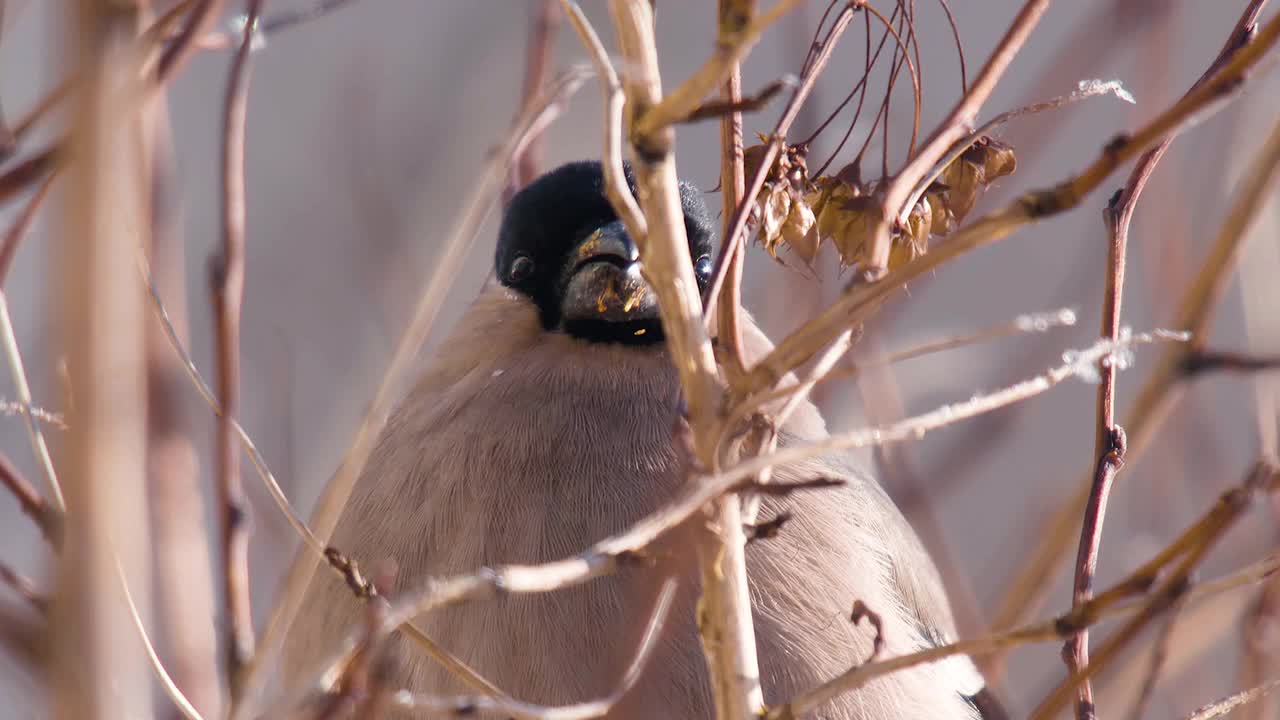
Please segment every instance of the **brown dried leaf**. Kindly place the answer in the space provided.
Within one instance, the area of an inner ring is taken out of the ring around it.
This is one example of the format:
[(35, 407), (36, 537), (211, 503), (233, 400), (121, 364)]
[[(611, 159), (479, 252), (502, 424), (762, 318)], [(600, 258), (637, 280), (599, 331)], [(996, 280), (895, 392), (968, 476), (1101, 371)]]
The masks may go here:
[(887, 267), (891, 270), (928, 252), (933, 213), (927, 198), (922, 197), (909, 214), (906, 228), (894, 235)]
[(782, 229), (790, 213), (791, 207), (791, 197), (784, 187), (766, 187), (762, 192), (761, 202), (763, 219), (760, 235), (764, 247), (773, 257), (777, 257), (776, 246), (783, 241)]
[[(847, 266), (862, 264), (867, 261), (868, 244), (874, 235), (877, 222), (881, 215), (881, 201), (870, 194), (846, 199), (839, 203), (829, 202), (825, 212), (831, 216), (828, 221), (828, 227), (832, 228), (830, 236), (841, 256), (842, 263)], [(823, 224), (820, 217), (819, 222), (820, 233)]]
[(985, 180), (984, 184), (988, 185), (998, 178), (1012, 174), (1016, 169), (1016, 158), (1010, 145), (983, 135), (964, 153), (963, 157), (982, 165), (984, 169)]
[(811, 264), (816, 257), (819, 249), (821, 239), (816, 230), (816, 217), (810, 206), (802, 199), (796, 199), (791, 202), (790, 211), (782, 227), (782, 238), (789, 248), (806, 262)]
[[(754, 145), (744, 148), (743, 154), (744, 166), (744, 175), (748, 182), (754, 176), (762, 161), (769, 145), (767, 137), (763, 135), (757, 134), (760, 144)], [(776, 172), (777, 166), (777, 161), (775, 160), (774, 166), (770, 168), (770, 173)]]
[(985, 168), (983, 163), (974, 161), (962, 155), (949, 165), (942, 174), (942, 180), (950, 188), (948, 194), (948, 208), (957, 221), (962, 220), (972, 209), (976, 202), (979, 192), (985, 185)]
[(954, 231), (957, 223), (949, 208), (949, 187), (939, 182), (934, 182), (922, 197), (928, 202), (931, 212), (931, 232), (939, 236), (944, 236)]

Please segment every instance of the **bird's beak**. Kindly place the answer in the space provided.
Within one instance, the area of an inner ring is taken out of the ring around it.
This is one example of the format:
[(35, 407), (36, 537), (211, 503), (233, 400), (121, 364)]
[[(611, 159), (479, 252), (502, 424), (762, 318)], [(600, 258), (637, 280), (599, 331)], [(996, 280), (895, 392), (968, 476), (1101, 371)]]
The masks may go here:
[(600, 228), (585, 238), (570, 254), (562, 274), (562, 320), (567, 321), (631, 322), (657, 319), (659, 315), (656, 297), (642, 277), (638, 250), (621, 221), (616, 221)]

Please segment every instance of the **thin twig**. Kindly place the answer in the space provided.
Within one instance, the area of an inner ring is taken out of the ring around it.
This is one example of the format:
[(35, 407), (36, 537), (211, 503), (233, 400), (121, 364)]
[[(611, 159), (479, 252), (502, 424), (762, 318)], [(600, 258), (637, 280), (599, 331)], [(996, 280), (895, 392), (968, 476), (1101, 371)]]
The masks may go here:
[[(1105, 359), (1098, 366), (1101, 381), (1097, 391), (1095, 430), (1095, 471), (1083, 519), (1073, 583), (1072, 606), (1083, 604), (1090, 598), (1097, 565), (1108, 498), (1116, 475), (1123, 466), (1126, 441), (1123, 429), (1114, 423), (1114, 403), (1118, 370), (1116, 362)], [(1136, 205), (1136, 194), (1122, 191), (1114, 196), (1103, 213), (1109, 238), (1100, 336), (1114, 340), (1119, 334), (1129, 225)], [(1090, 664), (1087, 629), (1069, 639), (1062, 650), (1069, 674), (1078, 674)], [(1076, 708), (1076, 720), (1095, 720), (1096, 711), (1091, 683), (1087, 679), (1079, 687)], [(1140, 189), (1145, 176), (1138, 175), (1129, 184)]]
[[(818, 384), (856, 377), (865, 369), (888, 366), (928, 355), (1020, 333), (1043, 333), (1055, 328), (1075, 326), (1077, 319), (1076, 312), (1070, 308), (1062, 308), (1056, 311), (1021, 314), (1011, 322), (987, 328), (967, 334), (952, 336), (924, 343), (880, 357), (873, 357), (848, 366), (834, 368), (817, 380)], [(781, 386), (769, 392), (755, 394), (735, 407), (731, 413), (729, 425), (743, 414), (789, 396), (801, 388), (800, 382)]]
[(927, 174), (951, 147), (969, 133), (980, 109), (1049, 6), (1049, 0), (1027, 0), (974, 82), (934, 133), (890, 183), (885, 191), (881, 217), (876, 227), (868, 254), (867, 266), (861, 270), (866, 279), (879, 280), (884, 274), (889, 257), (891, 228), (916, 183)]
[[(1108, 637), (1090, 663), (1056, 686), (1029, 717), (1033, 720), (1049, 720), (1067, 702), (1080, 684), (1102, 671), (1115, 661), (1133, 640), (1158, 617), (1182, 601), (1191, 582), (1190, 577), (1210, 550), (1252, 505), (1258, 495), (1271, 493), (1280, 487), (1280, 468), (1272, 459), (1263, 459), (1252, 467), (1243, 483), (1225, 492), (1216, 503), (1201, 519), (1132, 576), (1131, 582), (1142, 582), (1148, 587), (1163, 574), (1167, 578), (1150, 593), (1150, 599), (1139, 612)], [(1110, 592), (1121, 595), (1127, 589), (1122, 586)], [(1173, 570), (1166, 572), (1167, 566), (1180, 558)]]
[(739, 9), (728, 24), (721, 22), (715, 52), (694, 74), (657, 102), (650, 106), (637, 118), (632, 130), (634, 136), (642, 138), (654, 136), (661, 131), (689, 116), (713, 90), (723, 83), (733, 69), (760, 38), (764, 31), (799, 3), (799, 0), (780, 0), (756, 17), (753, 0), (733, 0), (733, 4)]
[[(556, 32), (559, 28), (561, 14), (557, 11), (556, 0), (542, 0), (535, 11), (531, 23), (526, 54), (526, 63), (520, 112), (526, 112), (531, 103), (536, 102), (548, 76)], [(517, 190), (533, 181), (539, 175), (542, 162), (542, 143), (544, 135), (540, 134), (530, 140), (516, 162), (516, 167), (504, 192), (504, 205)]]
[(167, 696), (185, 720), (203, 720), (197, 709), (182, 692), (166, 669), (146, 631), (145, 626), (129, 588), (125, 573), (117, 557), (116, 560), (116, 575), (138, 636), (143, 646), (154, 675)]
[[(318, 559), (322, 559), (352, 588), (359, 599), (366, 600), (378, 594), (376, 588), (362, 578), (357, 577), (358, 570), (355, 564), (336, 550), (325, 546), (300, 517), (292, 506), (261, 452), (241, 424), (233, 419), (233, 426), (239, 442), (251, 461), (277, 507), (303, 542), (304, 546)], [(222, 410), (213, 390), (203, 378), (178, 334), (169, 316), (143, 255), (138, 252), (138, 268), (148, 292), (153, 312), (191, 383), (216, 417), (221, 417)], [(404, 626), (403, 631), (437, 662), (478, 691), (501, 696), (501, 691), (489, 681), (436, 643), (417, 626), (411, 623)]]
[(576, 2), (561, 0), (561, 6), (591, 58), (596, 74), (600, 81), (604, 102), (603, 169), (605, 194), (632, 237), (641, 238), (647, 236), (647, 222), (625, 180), (622, 133), (623, 113), (626, 98), (616, 72), (598, 35)]
[(1274, 18), (1257, 33), (1256, 40), (1247, 44), (1210, 78), (1135, 132), (1117, 137), (1104, 147), (1098, 157), (1081, 173), (1049, 189), (1029, 193), (1004, 208), (984, 216), (950, 236), (947, 242), (898, 268), (880, 283), (853, 283), (836, 302), (782, 341), (750, 371), (748, 391), (773, 386), (787, 371), (803, 363), (846, 328), (865, 319), (905, 283), (934, 271), (937, 267), (969, 251), (1003, 239), (1023, 227), (1073, 208), (1123, 163), (1223, 106), (1226, 99), (1238, 93), (1248, 73), (1280, 38), (1280, 18)]
[(39, 423), (32, 414), (33, 399), (14, 330), (5, 292), (0, 289), (0, 341), (3, 345), (17, 396), (24, 410), (22, 414), (29, 441), (43, 475), (46, 494), (54, 509), (59, 513), (65, 512), (66, 505), (45, 437)]
[[(586, 78), (582, 69), (572, 69), (552, 82), (536, 104), (516, 122), (483, 172), (443, 245), (443, 253), (423, 287), (413, 315), (400, 340), (381, 383), (342, 463), (317, 502), (310, 526), (318, 539), (325, 543), (335, 528), (341, 512), (397, 397), (398, 391), (433, 325), (438, 312), (474, 237), (499, 195), (513, 158), (525, 144), (531, 128), (550, 121)], [(245, 697), (240, 707), (252, 708), (266, 680), (265, 671), (273, 663), (285, 633), (291, 624), (316, 568), (317, 557), (310, 552), (297, 557), (291, 568), (265, 631), (262, 635), (260, 648), (246, 672)], [(237, 710), (235, 718), (252, 717)]]
[(1191, 714), (1187, 716), (1186, 720), (1209, 720), (1226, 716), (1238, 708), (1268, 695), (1272, 692), (1280, 688), (1280, 680), (1276, 680), (1260, 686), (1237, 693), (1200, 708)]
[(0, 481), (15, 497), (24, 513), (31, 517), (47, 541), (56, 549), (61, 543), (61, 514), (51, 509), (29, 481), (25, 479), (7, 456), (0, 454)]
[[(718, 323), (716, 335), (722, 354), (720, 361), (732, 386), (745, 371), (743, 343), (740, 323), (741, 289), (745, 253), (732, 252), (729, 261), (723, 299), (718, 306)], [(745, 176), (742, 114), (738, 110), (722, 116), (720, 124), (721, 166), (720, 173), (722, 221), (722, 238), (730, 238), (732, 234), (732, 219), (745, 195)], [(721, 100), (732, 107), (742, 102), (742, 86), (740, 64), (735, 62), (726, 81), (721, 89)], [(728, 21), (727, 15), (735, 10), (735, 4), (730, 0), (719, 0), (719, 22), (724, 23)], [(744, 523), (751, 524), (750, 520), (744, 518)]]
[(1187, 357), (1183, 365), (1183, 371), (1187, 378), (1210, 372), (1226, 372), (1245, 373), (1268, 372), (1280, 369), (1280, 356), (1268, 355), (1253, 355), (1228, 351), (1202, 350), (1193, 350)]
[(1128, 716), (1132, 720), (1142, 720), (1152, 699), (1167, 658), (1184, 602), (1178, 602), (1170, 611), (1152, 649), (1143, 681), (1138, 695)]
[[(188, 19), (175, 40), (162, 51), (156, 70), (157, 84), (162, 85), (179, 70), (198, 48), (197, 40), (205, 35), (220, 17), (223, 0), (196, 0), (195, 6), (188, 15)], [(246, 34), (251, 34), (253, 23), (246, 23)]]
[(4, 563), (0, 561), (0, 585), (7, 586), (35, 610), (43, 615), (48, 609), (48, 600), (40, 592), (33, 581)]
[(63, 157), (61, 144), (52, 144), (31, 155), (21, 162), (11, 165), (0, 177), (0, 207), (23, 191), (31, 184), (43, 178), (59, 164)]
[(741, 195), (732, 219), (723, 235), (711, 278), (703, 292), (702, 299), (707, 327), (716, 315), (713, 310), (726, 280), (730, 266), (737, 254), (745, 252), (745, 229), (752, 208), (782, 148), (787, 134), (826, 66), (839, 40), (853, 18), (854, 8), (846, 7), (839, 15), (812, 63), (808, 65), (796, 89), (775, 126), (768, 144), (754, 175), (746, 185), (746, 192)]
[[(1052, 619), (879, 661), (861, 664), (771, 710), (766, 716), (767, 720), (794, 720), (837, 697), (890, 673), (962, 654), (976, 657), (1034, 642), (1064, 640), (1082, 629), (1119, 614), (1130, 614), (1134, 616), (1107, 644), (1105, 657), (1109, 661), (1139, 629), (1177, 601), (1189, 602), (1211, 594), (1206, 591), (1192, 592), (1189, 575), (1208, 550), (1243, 513), (1258, 492), (1273, 492), (1280, 483), (1280, 474), (1274, 466), (1259, 462), (1244, 484), (1225, 494), (1209, 512), (1151, 560), (1109, 589), (1082, 605)], [(1184, 558), (1165, 583), (1148, 593), (1163, 570), (1180, 558)], [(1079, 678), (1074, 678), (1055, 690), (1060, 700), (1055, 708), (1070, 694)], [(1215, 593), (1237, 584), (1219, 583), (1212, 589)], [(1138, 603), (1124, 603), (1124, 599), (1143, 595)], [(1246, 568), (1253, 581), (1257, 580), (1255, 567)], [(1098, 668), (1105, 655), (1101, 653), (1092, 668)], [(1269, 571), (1274, 572), (1278, 563), (1273, 556)], [(1049, 716), (1042, 712), (1035, 714), (1037, 718)]]
[(0, 287), (2, 287), (16, 255), (18, 247), (22, 239), (30, 229), (40, 207), (47, 197), (58, 174), (56, 167), (44, 179), (23, 208), (16, 216), (6, 233), (0, 246)]
[[(1102, 447), (1098, 458), (1090, 495), (1084, 516), (1078, 553), (1072, 598), (1073, 608), (1082, 605), (1092, 597), (1092, 588), (1097, 566), (1103, 523), (1110, 491), (1116, 475), (1123, 466), (1126, 443), (1122, 427), (1109, 423), (1105, 427), (1108, 432), (1107, 444)], [(1070, 674), (1078, 674), (1089, 665), (1087, 630), (1083, 630), (1067, 640), (1063, 650), (1063, 656)], [(1092, 720), (1097, 716), (1091, 685), (1087, 680), (1080, 685), (1076, 708), (1076, 720)], [(1103, 386), (1114, 388), (1116, 364), (1105, 359), (1100, 364), (1104, 379)], [(1110, 405), (1110, 392), (1106, 403)]]
[(1119, 81), (1088, 80), (1079, 82), (1076, 90), (1071, 93), (1003, 112), (993, 118), (953, 145), (952, 149), (937, 163), (931, 172), (923, 176), (910, 193), (897, 219), (898, 223), (906, 223), (911, 211), (931, 185), (951, 163), (963, 155), (965, 151), (980, 139), (1011, 120), (1025, 116), (1062, 108), (1080, 101), (1100, 95), (1111, 94), (1125, 102), (1134, 103), (1133, 97)]
[(217, 484), (221, 532), (223, 599), (225, 604), (224, 659), (232, 698), (240, 695), (242, 670), (255, 652), (249, 561), (249, 528), (248, 505), (240, 475), (240, 454), (232, 422), (239, 413), (240, 381), (240, 327), (244, 288), (245, 222), (245, 130), (250, 69), (249, 58), (253, 27), (260, 13), (263, 0), (245, 0), (248, 18), (228, 75), (224, 105), (222, 160), (222, 254), (211, 259), (210, 278), (216, 326), (216, 343), (220, 413), (217, 428)]
[[(1126, 429), (1130, 455), (1135, 457), (1144, 450), (1174, 399), (1174, 390), (1181, 385), (1186, 359), (1207, 337), (1210, 316), (1230, 277), (1230, 271), (1259, 209), (1269, 195), (1280, 161), (1280, 127), (1279, 123), (1272, 131), (1234, 195), (1235, 201), (1197, 275), (1182, 298), (1176, 316), (1176, 326), (1190, 331), (1195, 339), (1191, 346), (1168, 349), (1144, 384), (1123, 424)], [(1011, 627), (1039, 605), (1061, 566), (1059, 560), (1068, 549), (1089, 495), (1091, 483), (1087, 478), (1079, 483), (1076, 493), (1044, 526), (1043, 539), (1015, 576), (995, 616), (993, 627)], [(1233, 66), (1238, 66), (1248, 50), (1259, 50), (1266, 39), (1260, 32), (1256, 39), (1235, 54), (1227, 65), (1202, 86), (1213, 85)], [(1280, 32), (1280, 19), (1274, 19), (1268, 24), (1270, 41)], [(990, 673), (998, 666), (1001, 656), (996, 654), (985, 669)]]
[(605, 716), (634, 686), (652, 656), (670, 611), (677, 584), (674, 579), (668, 579), (662, 585), (632, 660), (624, 672), (616, 688), (604, 698), (575, 704), (555, 707), (542, 706), (507, 698), (477, 696), (447, 697), (418, 694), (406, 690), (390, 695), (388, 706), (437, 716), (454, 717), (472, 717), (481, 713), (491, 713), (522, 720), (588, 720)]
[(277, 15), (265, 18), (261, 22), (261, 32), (266, 36), (271, 36), (298, 25), (315, 20), (337, 10), (350, 3), (353, 0), (316, 0), (310, 6), (284, 11)]

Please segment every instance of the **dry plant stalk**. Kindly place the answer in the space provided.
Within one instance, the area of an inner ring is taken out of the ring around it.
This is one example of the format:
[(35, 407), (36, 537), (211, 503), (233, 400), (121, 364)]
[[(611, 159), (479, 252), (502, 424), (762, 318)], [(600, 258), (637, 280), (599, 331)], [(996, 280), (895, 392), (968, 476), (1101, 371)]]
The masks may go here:
[(1138, 130), (1115, 138), (1084, 171), (1052, 188), (1031, 192), (1004, 208), (980, 217), (951, 236), (948, 242), (933, 251), (909, 261), (878, 283), (856, 283), (845, 291), (837, 301), (778, 344), (773, 351), (752, 368), (748, 376), (748, 391), (771, 387), (789, 370), (805, 362), (845, 329), (865, 319), (903, 284), (926, 274), (959, 255), (997, 241), (1030, 224), (1077, 206), (1085, 197), (1122, 164), (1222, 106), (1224, 99), (1238, 91), (1245, 76), (1280, 39), (1280, 18), (1274, 18), (1259, 30), (1254, 41), (1244, 47), (1210, 78)]
[(240, 450), (233, 423), (239, 412), (240, 380), (240, 319), (244, 288), (245, 206), (244, 163), (250, 44), (263, 0), (247, 0), (247, 21), (229, 72), (224, 103), (222, 163), (222, 252), (210, 260), (209, 277), (216, 325), (219, 398), (222, 411), (218, 416), (216, 467), (222, 559), (222, 588), (226, 607), (223, 648), (228, 684), (234, 697), (239, 697), (242, 683), (241, 672), (253, 655), (255, 645), (249, 574), (249, 516), (240, 473)]
[(58, 569), (53, 615), (54, 717), (84, 719), (148, 715), (150, 703), (146, 665), (132, 638), (131, 622), (117, 590), (113, 549), (118, 551), (137, 588), (144, 586), (150, 577), (142, 572), (147, 526), (144, 458), (145, 408), (143, 297), (128, 265), (143, 221), (147, 179), (140, 146), (140, 102), (143, 90), (134, 71), (135, 12), (120, 4), (83, 0), (77, 5), (74, 44), (84, 83), (77, 103), (71, 197), (60, 239), (63, 259), (49, 285), (60, 290), (58, 324), (62, 346), (70, 359), (70, 378), (76, 397), (59, 460), (66, 491), (68, 519)]
[[(673, 122), (689, 116), (715, 87), (730, 77), (740, 60), (770, 21), (786, 10), (790, 0), (781, 0), (757, 20), (753, 0), (731, 0), (721, 7), (715, 54), (689, 79), (663, 98), (651, 4), (638, 0), (612, 0), (610, 7), (623, 59), (630, 69), (623, 83), (637, 199), (646, 219), (644, 231), (630, 223), (627, 228), (637, 242), (646, 278), (657, 296), (667, 346), (681, 379), (694, 453), (704, 467), (715, 467), (718, 430), (724, 400), (709, 337), (702, 323), (702, 303), (692, 271), (675, 166)], [(758, 714), (763, 708), (745, 566), (745, 544), (740, 499), (732, 493), (716, 499), (710, 523), (711, 530), (699, 547), (703, 593), (697, 622), (708, 662), (717, 717), (725, 720)], [(613, 197), (628, 192), (615, 174)]]
[(872, 280), (882, 279), (888, 266), (891, 228), (895, 224), (905, 224), (911, 206), (906, 204), (912, 190), (954, 144), (969, 134), (982, 106), (1049, 6), (1049, 0), (1027, 0), (973, 84), (928, 141), (893, 180), (885, 191), (880, 220), (877, 224), (867, 267), (862, 270), (863, 277)]
[[(1054, 516), (1045, 539), (1012, 582), (1005, 599), (995, 615), (993, 627), (1010, 627), (1040, 605), (1058, 565), (1055, 560), (1065, 549), (1076, 522), (1088, 505), (1091, 483), (1082, 481), (1076, 495)], [(1177, 367), (1188, 359), (1195, 348), (1171, 348), (1159, 366), (1160, 370), (1148, 380), (1124, 424), (1130, 452), (1136, 455), (1142, 451), (1160, 423), (1172, 399), (1167, 396), (1181, 378)], [(1189, 329), (1202, 345), (1210, 311), (1225, 281), (1243, 235), (1231, 237), (1221, 234), (1180, 307), (1177, 327)], [(1224, 65), (1235, 63), (1245, 46), (1264, 39), (1258, 37), (1256, 21), (1265, 0), (1251, 0), (1219, 54), (1183, 99), (1221, 75)], [(1154, 168), (1178, 133), (1174, 132), (1143, 155), (1133, 170), (1116, 207), (1115, 231), (1123, 241), (1134, 207)], [(998, 670), (1001, 657), (997, 654), (985, 668), (989, 673)], [(1104, 430), (1098, 428), (1096, 446), (1100, 449), (1104, 442)], [(1103, 411), (1103, 396), (1099, 394), (1099, 414)]]

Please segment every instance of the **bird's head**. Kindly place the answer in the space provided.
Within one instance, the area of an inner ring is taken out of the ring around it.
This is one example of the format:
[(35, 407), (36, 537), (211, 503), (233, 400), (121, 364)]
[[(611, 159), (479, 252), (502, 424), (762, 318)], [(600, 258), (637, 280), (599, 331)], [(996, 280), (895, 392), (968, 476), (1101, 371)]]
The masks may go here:
[[(536, 179), (513, 197), (502, 220), (495, 257), (495, 276), (502, 284), (528, 299), (537, 309), (544, 331), (564, 333), (591, 342), (645, 345), (663, 341), (656, 296), (642, 277), (637, 247), (605, 196), (602, 166), (596, 161), (568, 163)], [(680, 193), (694, 274), (701, 288), (709, 279), (712, 267), (713, 231), (708, 212), (697, 188), (681, 182)], [(634, 178), (628, 166), (625, 178), (634, 193)]]

